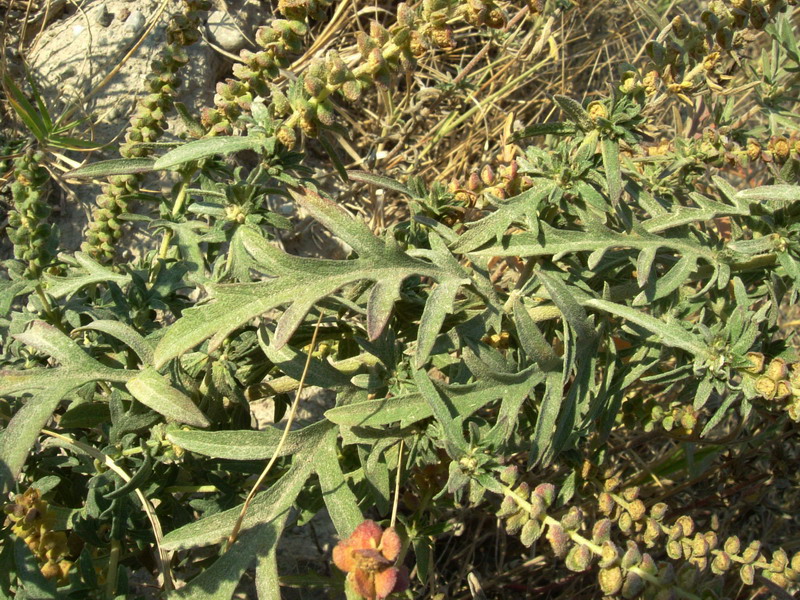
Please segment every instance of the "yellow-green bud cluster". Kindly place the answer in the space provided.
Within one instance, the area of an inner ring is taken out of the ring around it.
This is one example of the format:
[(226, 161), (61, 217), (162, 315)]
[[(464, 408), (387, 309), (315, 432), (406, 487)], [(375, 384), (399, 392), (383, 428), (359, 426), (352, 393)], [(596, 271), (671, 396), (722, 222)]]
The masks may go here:
[[(184, 48), (198, 40), (201, 13), (210, 7), (208, 0), (183, 0), (183, 12), (172, 16), (167, 27), (168, 44), (164, 49), (160, 57), (151, 63), (151, 73), (146, 82), (147, 94), (139, 100), (136, 112), (130, 121), (120, 153), (123, 158), (145, 157), (153, 152), (146, 144), (156, 142), (163, 134), (166, 127), (166, 114), (173, 106), (174, 97), (181, 82), (177, 72), (189, 60)], [(114, 255), (114, 245), (124, 232), (119, 217), (128, 210), (128, 197), (138, 191), (142, 177), (135, 175), (111, 177), (96, 201), (97, 205), (93, 212), (82, 250), (99, 259), (110, 260)]]
[(278, 5), (278, 12), (286, 18), (273, 20), (270, 26), (265, 26), (258, 29), (255, 36), (255, 42), (262, 48), (257, 53), (245, 49), (240, 52), (241, 63), (234, 64), (233, 77), (217, 85), (214, 101), (215, 108), (203, 110), (202, 122), (212, 135), (230, 134), (241, 115), (249, 111), (250, 105), (255, 96), (267, 97), (269, 93), (269, 80), (279, 77), (279, 69), (288, 67), (291, 61), (291, 57), (303, 52), (303, 39), (308, 31), (306, 18), (321, 18), (326, 8), (331, 4), (331, 0), (281, 0)]
[(790, 364), (781, 358), (774, 358), (767, 364), (766, 359), (762, 353), (752, 352), (747, 355), (752, 365), (742, 371), (748, 382), (752, 385), (756, 394), (763, 399), (770, 402), (778, 401), (793, 421), (800, 422), (800, 362)]
[(712, 0), (701, 13), (699, 21), (693, 21), (682, 15), (675, 16), (670, 24), (672, 36), (662, 41), (654, 40), (648, 43), (645, 49), (667, 93), (674, 95), (684, 102), (692, 103), (686, 94), (697, 91), (704, 82), (712, 89), (721, 90), (730, 79), (729, 64), (723, 64), (723, 58), (730, 52), (737, 50), (743, 43), (742, 32), (747, 29), (761, 30), (789, 5), (795, 5), (793, 0)]
[(43, 152), (30, 149), (14, 162), (14, 180), (11, 186), (13, 207), (8, 216), (9, 225), (7, 234), (14, 247), (14, 256), (25, 263), (25, 272), (27, 277), (36, 278), (52, 258), (50, 248), (52, 244), (54, 232), (48, 220), (51, 211), (46, 201), (44, 189), (49, 180), (49, 176), (45, 168), (41, 166), (45, 159)]
[(39, 562), (42, 574), (49, 579), (56, 579), (62, 583), (66, 583), (68, 573), (73, 563), (65, 558), (69, 555), (66, 532), (52, 530), (55, 518), (46, 501), (42, 499), (38, 489), (28, 488), (24, 493), (15, 496), (14, 502), (5, 506), (6, 526), (11, 526), (13, 533), (23, 540)]
[[(512, 466), (499, 473), (506, 493), (497, 515), (505, 521), (507, 532), (519, 535), (522, 543), (528, 547), (544, 535), (556, 556), (564, 560), (567, 568), (575, 572), (584, 572), (596, 564), (599, 588), (605, 597), (660, 599), (705, 597), (721, 584), (718, 577), (736, 569), (742, 582), (751, 586), (757, 573), (784, 588), (794, 587), (800, 580), (800, 551), (791, 558), (780, 548), (767, 560), (757, 541), (744, 548), (736, 536), (728, 537), (723, 544), (714, 531), (700, 532), (691, 516), (680, 516), (669, 525), (666, 521), (668, 506), (659, 502), (648, 509), (639, 497), (640, 487), (621, 488), (620, 477), (607, 477), (603, 491), (597, 495), (596, 513), (599, 517), (590, 528), (583, 510), (573, 505), (559, 519), (549, 515), (555, 496), (555, 488), (549, 484), (540, 485), (532, 491), (525, 482), (518, 483), (519, 471)], [(671, 559), (682, 563), (676, 566), (669, 562), (656, 562), (651, 554), (655, 551), (664, 552)], [(623, 543), (615, 542), (612, 534), (624, 537)]]

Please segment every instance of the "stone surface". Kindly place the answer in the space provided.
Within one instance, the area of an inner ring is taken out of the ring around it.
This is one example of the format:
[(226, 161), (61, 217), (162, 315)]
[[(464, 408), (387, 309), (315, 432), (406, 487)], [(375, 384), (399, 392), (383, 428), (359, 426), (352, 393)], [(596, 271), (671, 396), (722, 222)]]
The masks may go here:
[[(89, 162), (118, 157), (118, 150), (138, 98), (145, 94), (144, 83), (150, 72), (150, 65), (166, 44), (166, 26), (171, 12), (180, 8), (180, 2), (170, 2), (163, 13), (157, 14), (162, 3), (158, 0), (89, 0), (81, 3), (79, 12), (67, 7), (31, 45), (25, 57), (50, 113), (55, 118), (70, 110), (72, 119), (84, 119), (83, 124), (70, 134), (106, 147), (88, 156)], [(182, 81), (177, 100), (185, 104), (191, 114), (199, 116), (201, 109), (213, 105), (214, 85), (229, 74), (232, 62), (230, 55), (245, 47), (254, 48), (252, 41), (255, 30), (271, 18), (271, 3), (254, 0), (236, 0), (229, 2), (218, 0), (219, 4), (209, 14), (209, 22), (201, 24), (201, 30), (222, 52), (217, 51), (203, 39), (186, 49), (191, 60), (180, 72)], [(64, 200), (54, 213), (62, 236), (61, 250), (72, 251), (78, 248), (99, 187), (91, 184), (70, 185)], [(168, 119), (169, 126), (162, 141), (174, 140), (185, 128), (174, 112)], [(76, 161), (86, 160), (87, 154), (71, 154)], [(13, 72), (15, 79), (24, 81), (24, 72)], [(158, 182), (152, 182), (151, 189), (159, 189)]]
[[(150, 71), (150, 64), (166, 44), (167, 11), (157, 17), (159, 2), (147, 0), (133, 4), (118, 0), (85, 3), (82, 10), (51, 24), (29, 54), (28, 60), (52, 115), (59, 115), (66, 109), (74, 107), (74, 117), (88, 117), (95, 142), (105, 144), (114, 141), (124, 133), (138, 96), (144, 93), (143, 84)], [(178, 98), (194, 113), (212, 102), (214, 86), (220, 60), (213, 50), (201, 42), (187, 49), (191, 60), (181, 74), (183, 81)], [(147, 29), (153, 19), (157, 19), (155, 26), (146, 34)], [(125, 57), (141, 39), (140, 44), (127, 59)], [(109, 150), (109, 156), (117, 149), (114, 144)]]
[(207, 23), (208, 35), (211, 42), (216, 44), (226, 51), (231, 52), (237, 52), (246, 46), (247, 41), (234, 19), (225, 11), (217, 11), (210, 13)]

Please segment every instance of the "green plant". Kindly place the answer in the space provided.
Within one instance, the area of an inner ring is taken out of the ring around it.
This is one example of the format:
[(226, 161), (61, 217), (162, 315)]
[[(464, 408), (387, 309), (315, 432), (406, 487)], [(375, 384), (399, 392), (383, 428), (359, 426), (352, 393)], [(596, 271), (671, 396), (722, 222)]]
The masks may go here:
[[(258, 32), (259, 53), (245, 53), (192, 139), (157, 155), (152, 143), (163, 129), (160, 102), (169, 102), (179, 60), (159, 71), (124, 143), (123, 158), (89, 164), (66, 175), (68, 179), (113, 177), (99, 202), (101, 212), (135, 190), (141, 173), (176, 171), (180, 178), (159, 214), (136, 217), (162, 235), (144, 256), (126, 264), (104, 265), (118, 236), (116, 211), (91, 225), (85, 252), (49, 256), (59, 269), (28, 271), (35, 287), (10, 279), (0, 290), (4, 337), (0, 383), (0, 484), (13, 498), (0, 542), (0, 592), (32, 597), (134, 598), (144, 595), (130, 574), (145, 569), (166, 598), (231, 599), (250, 572), (259, 598), (280, 598), (280, 585), (303, 584), (352, 598), (479, 596), (698, 598), (746, 597), (761, 586), (778, 596), (798, 590), (800, 564), (795, 539), (800, 361), (794, 331), (782, 325), (800, 290), (800, 195), (796, 121), (799, 56), (791, 2), (712, 2), (695, 16), (692, 3), (679, 3), (677, 16), (661, 17), (661, 3), (648, 3), (640, 60), (619, 62), (617, 79), (585, 101), (553, 93), (553, 118), (508, 129), (493, 143), (489, 159), (439, 181), (346, 168), (339, 155), (345, 140), (334, 118), (336, 93), (353, 102), (376, 94), (390, 118), (404, 118), (390, 84), (410, 86), (441, 56), (476, 38), (488, 48), (527, 48), (540, 42), (517, 38), (509, 25), (529, 19), (535, 31), (548, 33), (558, 18), (587, 18), (587, 8), (563, 2), (515, 3), (431, 0), (396, 6), (396, 13), (356, 34), (357, 56), (337, 47), (299, 66), (296, 78), (280, 76), (302, 52), (312, 19), (338, 9), (336, 2), (280, 1), (281, 18)], [(324, 510), (339, 536), (331, 569), (295, 578), (279, 572), (277, 542), (285, 532)], [(386, 227), (372, 226), (332, 195), (330, 183), (313, 170), (320, 156), (341, 179), (400, 206)], [(291, 252), (281, 245), (296, 222), (273, 208), (289, 201), (343, 244), (338, 257)], [(324, 410), (293, 429), (306, 386), (324, 387), (336, 396)], [(271, 399), (276, 423), (259, 429), (251, 425), (251, 404)], [(505, 559), (474, 551), (491, 539)], [(448, 115), (435, 135), (458, 130)], [(422, 162), (429, 140), (414, 146)]]

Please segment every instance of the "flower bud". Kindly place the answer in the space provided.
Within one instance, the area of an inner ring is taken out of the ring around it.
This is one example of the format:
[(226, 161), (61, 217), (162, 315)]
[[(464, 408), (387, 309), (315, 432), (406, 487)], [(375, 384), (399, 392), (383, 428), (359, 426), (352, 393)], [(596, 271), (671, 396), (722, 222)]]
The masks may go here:
[(780, 358), (774, 358), (769, 364), (765, 372), (765, 375), (774, 381), (778, 381), (786, 378), (788, 374), (788, 368), (786, 362)]
[(564, 558), (566, 555), (569, 548), (570, 537), (564, 530), (560, 524), (550, 524), (546, 537), (550, 543), (554, 553), (559, 558)]
[(737, 536), (731, 536), (726, 539), (723, 548), (726, 553), (735, 555), (739, 553), (741, 548), (741, 542)]
[(609, 540), (611, 535), (612, 523), (609, 518), (603, 518), (595, 523), (592, 530), (592, 542), (599, 545)]
[(541, 522), (536, 519), (529, 519), (524, 525), (520, 534), (520, 541), (524, 546), (529, 547), (538, 540), (541, 535), (543, 528)]
[(602, 568), (607, 568), (616, 564), (619, 559), (620, 553), (620, 549), (610, 540), (602, 544), (600, 558), (598, 565)]
[(568, 554), (565, 560), (566, 567), (573, 572), (581, 572), (585, 571), (590, 567), (593, 556), (591, 551), (586, 545), (579, 545), (572, 548)]
[(614, 509), (616, 505), (613, 498), (608, 492), (603, 492), (598, 495), (598, 508), (602, 515), (610, 515)]
[(628, 547), (621, 560), (621, 565), (624, 570), (627, 570), (641, 563), (642, 557), (641, 553), (636, 543), (632, 541), (628, 541), (627, 544)]
[(744, 564), (740, 569), (740, 577), (743, 583), (747, 585), (752, 585), (754, 581), (755, 569), (752, 564)]
[(645, 584), (644, 580), (637, 574), (633, 572), (629, 572), (626, 577), (621, 591), (623, 598), (629, 599), (638, 598), (643, 590), (644, 590)]
[(552, 484), (548, 483), (543, 483), (536, 487), (533, 493), (541, 497), (544, 501), (546, 507), (550, 507), (555, 499), (555, 488)]
[(608, 596), (612, 596), (616, 594), (622, 589), (623, 581), (623, 575), (620, 567), (612, 567), (614, 568), (601, 569), (598, 574), (598, 581), (601, 592)]
[(580, 528), (583, 522), (583, 513), (578, 507), (572, 506), (567, 513), (567, 514), (562, 517), (561, 524), (564, 529), (568, 531), (574, 531)]

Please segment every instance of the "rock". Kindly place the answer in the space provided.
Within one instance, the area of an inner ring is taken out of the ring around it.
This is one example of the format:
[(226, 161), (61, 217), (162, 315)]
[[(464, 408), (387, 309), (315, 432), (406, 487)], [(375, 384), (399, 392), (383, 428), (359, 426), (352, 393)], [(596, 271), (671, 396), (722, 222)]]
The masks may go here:
[(145, 15), (138, 10), (131, 12), (125, 21), (124, 25), (131, 33), (137, 34), (144, 28), (146, 21)]
[(237, 25), (232, 18), (227, 12), (218, 10), (210, 13), (207, 23), (209, 40), (227, 51), (233, 53), (237, 52), (246, 46), (247, 41)]
[(113, 20), (114, 16), (109, 12), (107, 7), (105, 4), (101, 4), (93, 11), (92, 16), (92, 20), (96, 23), (103, 27), (108, 27)]

